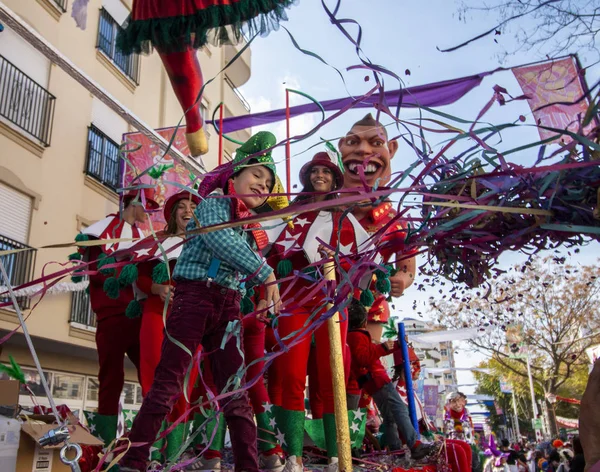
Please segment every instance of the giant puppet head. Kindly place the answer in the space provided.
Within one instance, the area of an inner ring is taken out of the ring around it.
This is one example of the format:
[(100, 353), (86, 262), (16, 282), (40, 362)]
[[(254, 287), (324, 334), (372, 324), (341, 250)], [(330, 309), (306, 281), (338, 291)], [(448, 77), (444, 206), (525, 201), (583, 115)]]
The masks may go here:
[(371, 114), (367, 114), (364, 118), (355, 123), (345, 137), (340, 138), (338, 145), (344, 166), (344, 188), (363, 187), (360, 174), (360, 165), (364, 166), (365, 182), (372, 188), (379, 178), (379, 186), (386, 185), (391, 177), (391, 160), (394, 156), (398, 148), (398, 142), (394, 140), (389, 141), (385, 127), (375, 120)]

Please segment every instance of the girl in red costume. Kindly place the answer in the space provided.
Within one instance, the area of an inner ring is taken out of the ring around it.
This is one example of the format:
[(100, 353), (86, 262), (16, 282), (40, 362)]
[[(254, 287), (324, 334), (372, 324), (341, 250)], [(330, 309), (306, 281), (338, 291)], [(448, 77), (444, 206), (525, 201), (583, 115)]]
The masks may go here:
[[(301, 276), (297, 276), (281, 283), (281, 292), (287, 311), (276, 319), (274, 330), (285, 345), (299, 341), (285, 353), (276, 357), (269, 373), (269, 389), (271, 398), (277, 405), (277, 427), (282, 433), (280, 437), (284, 449), (288, 454), (285, 471), (301, 472), (305, 411), (304, 394), (312, 337), (307, 328), (324, 310), (321, 292), (314, 289), (314, 283)], [(300, 271), (318, 259), (319, 237), (331, 246), (340, 248), (340, 253), (351, 253), (357, 249), (356, 231), (364, 232), (356, 220), (351, 217), (341, 218), (341, 211), (314, 211), (301, 214), (293, 219), (292, 225), (279, 228), (280, 233), (270, 235), (270, 241), (274, 241), (268, 261), (273, 267), (277, 266), (278, 278), (282, 279), (292, 275), (294, 270)], [(343, 184), (343, 175), (336, 155), (320, 152), (300, 170), (300, 180), (304, 189), (294, 204), (316, 202), (337, 198), (335, 193)], [(315, 350), (318, 372), (318, 382), (323, 403), (323, 423), (331, 471), (337, 469), (337, 448), (332, 384), (329, 360), (329, 342), (327, 325), (323, 324), (314, 331)], [(346, 344), (347, 320), (345, 314), (340, 324), (342, 346)], [(342, 229), (338, 241), (338, 229)]]
[(117, 39), (117, 46), (123, 54), (140, 53), (149, 53), (153, 47), (157, 49), (186, 118), (186, 138), (190, 152), (194, 156), (204, 154), (209, 150), (199, 109), (203, 80), (200, 66), (195, 50), (209, 43), (220, 45), (240, 42), (242, 38), (242, 30), (246, 31), (251, 37), (257, 34), (265, 35), (278, 27), (279, 21), (286, 20), (285, 8), (292, 4), (294, 0), (133, 0), (132, 14)]
[[(185, 229), (200, 199), (196, 196), (184, 191), (173, 195), (166, 201), (163, 212), (167, 224), (163, 233), (157, 236), (168, 236), (160, 243), (167, 257), (169, 268), (164, 260), (163, 251), (157, 246), (152, 248), (153, 258), (138, 265), (139, 273), (136, 286), (147, 295), (143, 310), (140, 334), (140, 360), (142, 395), (145, 396), (151, 387), (154, 377), (154, 372), (160, 360), (164, 331), (163, 313), (167, 302), (169, 309), (174, 292), (174, 286), (168, 275), (172, 272), (183, 245), (183, 237)], [(168, 460), (172, 459), (179, 449), (186, 434), (186, 422), (182, 421), (166, 437), (167, 443), (164, 456)], [(174, 406), (168, 419), (168, 423), (173, 423), (185, 413), (189, 406), (182, 394), (180, 399)], [(193, 379), (189, 382), (193, 386)]]

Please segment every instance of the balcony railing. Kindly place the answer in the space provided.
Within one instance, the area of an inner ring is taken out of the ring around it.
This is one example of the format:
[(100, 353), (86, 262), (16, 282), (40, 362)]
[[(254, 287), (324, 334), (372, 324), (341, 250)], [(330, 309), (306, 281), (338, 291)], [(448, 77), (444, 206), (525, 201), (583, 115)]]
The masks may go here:
[(233, 91), (244, 107), (249, 113), (251, 110), (250, 104), (247, 101), (243, 95), (235, 86), (231, 80), (227, 75), (225, 75), (224, 80), (229, 86)]
[(119, 149), (118, 145), (97, 128), (91, 124), (88, 131), (88, 145), (87, 154), (86, 173), (110, 188), (116, 190), (120, 186), (121, 170), (119, 159)]
[(96, 317), (91, 307), (89, 294), (85, 291), (73, 292), (70, 320), (70, 322), (77, 323), (87, 327), (96, 328)]
[[(1, 256), (0, 257), (8, 276), (11, 286), (17, 287), (32, 280), (35, 263), (35, 259), (37, 250), (31, 247), (0, 234), (0, 251), (14, 250), (19, 249), (26, 249), (23, 251)], [(25, 309), (29, 307), (29, 301), (28, 297), (17, 297), (20, 308)], [(0, 276), (0, 286), (4, 286), (6, 281)], [(0, 298), (0, 302), (4, 303), (11, 300), (8, 298)]]
[(67, 11), (67, 0), (53, 0), (54, 2), (63, 13)]
[(5, 58), (0, 55), (0, 115), (12, 123), (37, 139), (47, 147), (50, 143), (55, 103), (56, 98), (44, 88)]
[(103, 7), (100, 11), (100, 17), (97, 43), (97, 47), (111, 59), (117, 67), (137, 84), (139, 84), (139, 65), (140, 59), (138, 54), (123, 55), (116, 47), (116, 43), (117, 33), (121, 30), (120, 26)]

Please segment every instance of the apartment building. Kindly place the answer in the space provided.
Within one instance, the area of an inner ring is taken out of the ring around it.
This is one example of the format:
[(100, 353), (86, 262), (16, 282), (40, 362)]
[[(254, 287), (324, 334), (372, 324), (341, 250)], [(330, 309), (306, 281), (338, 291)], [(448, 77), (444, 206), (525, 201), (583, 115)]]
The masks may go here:
[[(59, 269), (73, 248), (39, 249), (46, 245), (69, 242), (80, 229), (118, 209), (118, 188), (121, 177), (117, 150), (123, 134), (136, 131), (108, 107), (4, 24), (4, 31), (0, 32), (0, 250), (21, 249), (27, 250), (2, 257), (12, 285), (17, 286)], [(154, 129), (177, 125), (182, 113), (157, 54), (124, 56), (115, 49), (116, 34), (131, 9), (131, 0), (89, 0), (86, 30), (79, 29), (70, 15), (71, 0), (2, 0), (8, 7), (123, 105)], [(97, 355), (95, 347), (95, 320), (85, 291), (65, 291), (46, 295), (38, 304), (39, 298), (18, 298), (56, 403), (66, 403), (74, 410), (93, 410), (97, 405)], [(251, 52), (248, 48), (222, 75), (207, 87), (201, 103), (206, 118), (223, 102), (225, 117), (249, 113), (249, 105), (237, 88), (249, 79), (251, 71)], [(0, 311), (0, 339), (15, 332), (0, 348), (0, 362), (6, 363), (11, 354), (22, 367), (39, 404), (48, 404), (14, 311), (3, 307)], [(222, 48), (207, 47), (198, 52), (205, 80), (214, 77), (242, 46), (227, 46)], [(136, 409), (141, 403), (141, 393), (133, 366), (126, 364), (125, 407)], [(211, 169), (217, 162), (217, 135), (208, 129), (211, 150), (202, 160)], [(21, 404), (30, 405), (35, 401), (23, 390)], [(232, 156), (235, 145), (225, 141), (225, 156)], [(246, 141), (250, 130), (237, 132), (234, 138)]]

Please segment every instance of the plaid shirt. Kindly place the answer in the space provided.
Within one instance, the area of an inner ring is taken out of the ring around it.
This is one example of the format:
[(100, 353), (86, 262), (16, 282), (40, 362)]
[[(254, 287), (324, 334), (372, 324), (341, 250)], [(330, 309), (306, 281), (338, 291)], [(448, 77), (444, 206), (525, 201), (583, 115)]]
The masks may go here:
[[(173, 279), (207, 280), (209, 266), (214, 257), (222, 262), (214, 280), (216, 284), (245, 293), (245, 287), (240, 285), (243, 280), (246, 287), (263, 283), (273, 270), (255, 250), (255, 243), (252, 235), (241, 227), (234, 227), (200, 234), (185, 242), (173, 273)], [(206, 198), (198, 205), (195, 211), (195, 217), (187, 224), (186, 231), (191, 231), (197, 228), (196, 218), (202, 227), (223, 223), (231, 220), (232, 204), (229, 198)]]

